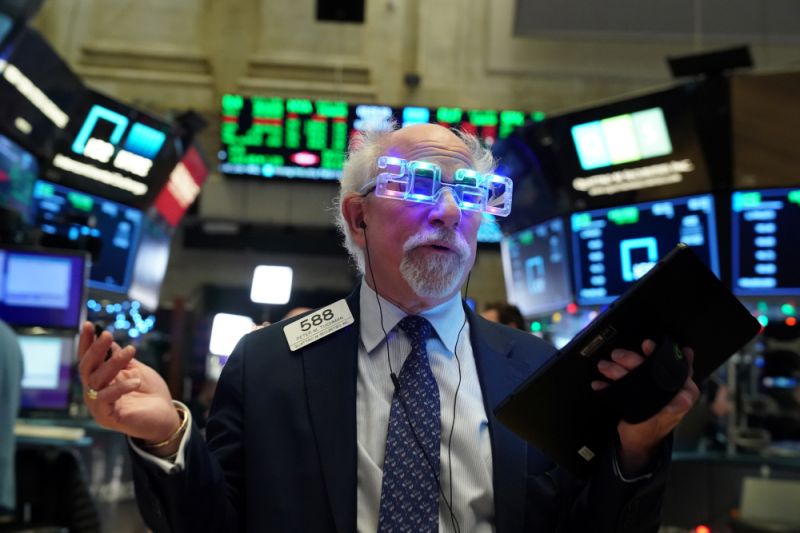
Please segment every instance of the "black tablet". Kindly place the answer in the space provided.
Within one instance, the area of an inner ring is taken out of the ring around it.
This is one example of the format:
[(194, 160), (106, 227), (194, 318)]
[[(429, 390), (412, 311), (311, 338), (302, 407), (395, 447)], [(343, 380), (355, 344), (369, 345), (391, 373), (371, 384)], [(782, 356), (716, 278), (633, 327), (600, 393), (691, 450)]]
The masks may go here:
[[(667, 362), (680, 371), (681, 351), (672, 347), (692, 347), (695, 353), (693, 367), (694, 380), (699, 383), (760, 331), (761, 325), (727, 288), (685, 244), (679, 244), (583, 330), (496, 407), (495, 414), (500, 421), (563, 467), (580, 476), (589, 476), (598, 459), (613, 440), (614, 433), (626, 407), (635, 409), (645, 401), (637, 399), (637, 394), (647, 395), (650, 385), (627, 387), (627, 397), (620, 396), (621, 380), (598, 392), (591, 390), (591, 381), (602, 378), (597, 369), (598, 360), (609, 357), (614, 348), (624, 348), (640, 352), (642, 341), (648, 338), (671, 345), (658, 351), (660, 360)], [(648, 361), (624, 378), (628, 382), (656, 369)]]

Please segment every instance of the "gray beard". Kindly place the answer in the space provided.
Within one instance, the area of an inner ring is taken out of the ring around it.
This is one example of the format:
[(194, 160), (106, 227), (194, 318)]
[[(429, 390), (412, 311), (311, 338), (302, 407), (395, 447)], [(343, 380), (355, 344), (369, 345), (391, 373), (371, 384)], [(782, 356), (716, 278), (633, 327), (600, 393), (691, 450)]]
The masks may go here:
[(441, 298), (452, 294), (459, 288), (467, 263), (467, 258), (462, 258), (457, 253), (445, 254), (436, 254), (426, 255), (410, 250), (404, 254), (400, 267), (400, 273), (417, 296)]

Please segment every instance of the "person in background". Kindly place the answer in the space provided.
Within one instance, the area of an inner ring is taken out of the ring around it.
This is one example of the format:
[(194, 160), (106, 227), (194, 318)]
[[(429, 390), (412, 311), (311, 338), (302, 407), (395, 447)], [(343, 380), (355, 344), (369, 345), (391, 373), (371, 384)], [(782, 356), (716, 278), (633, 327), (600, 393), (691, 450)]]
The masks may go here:
[[(245, 531), (338, 532), (519, 532), (656, 531), (670, 454), (669, 435), (700, 394), (691, 379), (664, 409), (639, 425), (621, 423), (590, 480), (575, 479), (494, 419), (493, 408), (556, 350), (537, 337), (484, 320), (466, 306), (459, 292), (474, 264), (482, 212), (462, 196), (462, 188), (493, 172), (494, 159), (476, 137), (429, 124), (366, 133), (353, 139), (341, 182), (337, 218), (347, 249), (364, 278), (349, 297), (311, 313), (251, 332), (241, 339), (221, 373), (204, 441), (183, 404), (173, 401), (162, 378), (136, 360), (134, 347), (119, 348), (106, 332), (96, 339), (89, 323), (83, 327), (78, 350), (85, 400), (98, 424), (129, 435), (137, 496), (144, 519), (156, 533)], [(656, 345), (645, 340), (640, 351), (616, 350), (597, 370), (613, 381), (642, 363)], [(432, 193), (428, 203), (395, 196), (411, 180)]]
[(19, 342), (13, 330), (4, 322), (0, 319), (0, 524), (14, 521), (16, 506), (15, 461), (15, 439), (14, 428), (20, 403), (21, 385), (23, 374), (23, 357)]
[(525, 321), (519, 309), (513, 305), (498, 301), (487, 303), (481, 313), (482, 317), (488, 320), (509, 326), (510, 327), (526, 331), (525, 325)]

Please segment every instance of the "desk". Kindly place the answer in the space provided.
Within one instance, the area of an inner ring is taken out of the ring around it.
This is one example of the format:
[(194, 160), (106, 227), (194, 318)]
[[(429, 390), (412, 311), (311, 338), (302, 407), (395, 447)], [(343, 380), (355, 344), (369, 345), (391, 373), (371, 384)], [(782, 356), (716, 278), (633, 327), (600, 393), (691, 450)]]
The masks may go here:
[[(147, 529), (139, 515), (134, 493), (129, 453), (126, 438), (119, 433), (102, 428), (90, 419), (26, 419), (19, 422), (17, 434), (18, 458), (25, 456), (30, 461), (31, 454), (42, 453), (52, 454), (64, 451), (75, 455), (80, 465), (88, 492), (96, 508), (102, 533), (145, 533)], [(18, 479), (23, 480), (24, 472), (18, 472)]]
[(732, 509), (739, 509), (742, 483), (744, 477), (766, 477), (776, 479), (800, 480), (800, 457), (763, 456), (752, 454), (727, 455), (721, 452), (703, 453), (676, 452), (673, 456), (673, 461), (665, 496), (662, 514), (664, 525), (690, 529), (701, 524), (709, 525), (713, 530), (721, 529), (729, 523)]

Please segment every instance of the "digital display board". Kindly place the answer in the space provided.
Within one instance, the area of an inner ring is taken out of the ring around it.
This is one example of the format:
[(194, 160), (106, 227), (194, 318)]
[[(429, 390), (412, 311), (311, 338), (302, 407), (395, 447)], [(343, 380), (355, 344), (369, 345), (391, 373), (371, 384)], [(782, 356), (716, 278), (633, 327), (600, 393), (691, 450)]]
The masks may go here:
[(574, 213), (571, 217), (571, 226), (576, 297), (579, 303), (586, 305), (609, 303), (622, 294), (630, 285), (641, 277), (663, 256), (681, 242), (687, 244), (714, 273), (719, 276), (719, 266), (716, 223), (713, 196), (709, 194), (650, 202), (614, 208)]
[(800, 229), (800, 188), (790, 189), (769, 189), (733, 192), (732, 197), (732, 281), (734, 293), (741, 295), (800, 295), (800, 249), (798, 233)]
[(501, 250), (507, 298), (508, 302), (517, 306), (523, 315), (527, 317), (565, 307), (572, 299), (567, 252), (566, 233), (563, 220), (558, 217), (530, 228), (516, 232), (503, 238), (501, 242)]
[(45, 171), (45, 177), (71, 187), (126, 204), (141, 208), (149, 207), (166, 182), (178, 161), (174, 135), (169, 124), (152, 116), (93, 91), (89, 91), (75, 112), (70, 125), (58, 138), (55, 148), (55, 153)]
[(545, 144), (535, 147), (554, 153), (559, 186), (569, 193), (574, 209), (589, 209), (708, 192), (712, 187), (712, 179), (702, 141), (701, 126), (706, 121), (703, 109), (710, 107), (702, 104), (705, 97), (699, 85), (691, 83), (636, 97), (550, 117), (543, 122), (547, 132), (533, 142)]
[(34, 183), (38, 177), (39, 167), (35, 157), (8, 138), (0, 133), (0, 205), (13, 209), (19, 213), (24, 219), (28, 218)]
[(45, 159), (52, 157), (56, 137), (71, 123), (74, 110), (85, 94), (85, 88), (80, 79), (68, 66), (36, 30), (26, 27), (21, 29), (20, 33), (4, 50), (0, 50), (0, 130), (34, 154)]
[(88, 248), (92, 253), (93, 259), (88, 287), (118, 293), (126, 293), (129, 287), (135, 255), (138, 246), (143, 215), (140, 210), (56, 184), (40, 180), (36, 182), (34, 189), (33, 212), (34, 223), (57, 245), (64, 247), (79, 247), (80, 243), (91, 243)]
[(22, 351), (24, 372), (21, 387), (20, 407), (23, 412), (38, 411), (60, 411), (68, 409), (70, 397), (72, 360), (76, 351), (75, 336), (27, 335), (18, 335), (18, 340)]
[(88, 255), (81, 252), (62, 252), (53, 250), (13, 248), (3, 247), (0, 251), (0, 318), (15, 327), (35, 327), (77, 330), (84, 314), (85, 281), (88, 265)]
[(440, 107), (436, 108), (409, 106), (401, 107), (373, 104), (349, 104), (343, 101), (317, 100), (270, 97), (248, 97), (226, 93), (222, 99), (220, 171), (228, 175), (247, 175), (265, 178), (298, 178), (324, 180), (339, 180), (349, 141), (354, 132), (384, 128), (391, 119), (403, 126), (418, 123), (437, 123), (450, 127), (457, 127), (477, 135), (488, 145), (508, 135), (517, 127), (534, 117), (540, 118), (538, 113), (527, 114), (520, 111), (508, 110), (504, 111)]

